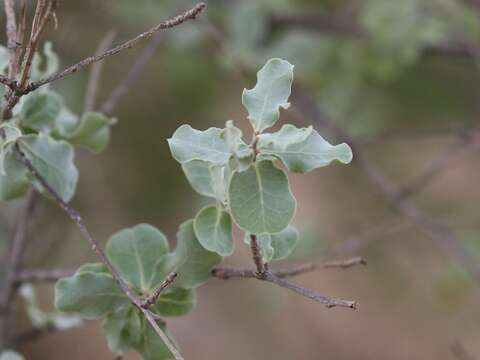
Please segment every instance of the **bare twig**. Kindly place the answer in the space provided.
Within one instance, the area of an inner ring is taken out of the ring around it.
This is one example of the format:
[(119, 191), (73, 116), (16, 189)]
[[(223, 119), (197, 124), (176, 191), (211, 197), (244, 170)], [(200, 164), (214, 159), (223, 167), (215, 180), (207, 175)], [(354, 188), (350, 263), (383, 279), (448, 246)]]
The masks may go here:
[(119, 99), (126, 95), (133, 84), (139, 79), (140, 75), (154, 54), (161, 41), (163, 38), (161, 33), (157, 33), (145, 48), (140, 56), (137, 57), (133, 66), (125, 77), (113, 90), (100, 108), (100, 112), (109, 115), (111, 115)]
[(263, 276), (263, 275), (266, 271), (266, 266), (267, 266), (263, 259), (257, 239), (257, 236), (251, 233), (250, 238), (250, 246), (254, 263), (256, 267), (258, 276)]
[(300, 275), (304, 273), (310, 272), (323, 269), (330, 269), (334, 268), (339, 269), (348, 269), (355, 266), (360, 265), (367, 265), (367, 262), (363, 258), (359, 257), (355, 257), (347, 260), (331, 261), (318, 264), (316, 263), (311, 263), (305, 264), (289, 269), (275, 271), (274, 274), (278, 277), (282, 278), (296, 276)]
[(76, 210), (63, 200), (59, 194), (53, 189), (47, 181), (36, 169), (31, 162), (25, 155), (17, 143), (15, 147), (15, 151), (19, 156), (20, 161), (25, 165), (34, 177), (61, 208), (65, 211), (72, 221), (76, 224), (83, 236), (90, 244), (92, 249), (103, 263), (108, 269), (114, 279), (129, 299), (132, 304), (142, 311), (144, 315), (176, 360), (182, 360), (183, 358), (179, 353), (147, 309), (142, 308), (141, 302), (137, 296), (121, 277), (117, 271), (86, 226), (81, 216)]
[(354, 301), (334, 298), (329, 297), (298, 285), (276, 275), (270, 271), (266, 271), (262, 274), (259, 274), (257, 270), (251, 269), (221, 268), (215, 268), (212, 272), (212, 276), (225, 280), (232, 278), (255, 279), (269, 282), (288, 289), (296, 293), (313, 300), (325, 305), (329, 308), (336, 307), (345, 307), (355, 309), (358, 307), (358, 303)]
[(3, 345), (8, 341), (8, 335), (9, 319), (12, 312), (12, 307), (17, 288), (16, 283), (17, 273), (19, 272), (24, 251), (28, 236), (28, 230), (30, 221), (38, 200), (38, 195), (35, 191), (31, 191), (27, 198), (25, 206), (21, 210), (17, 218), (17, 220), (6, 266), (6, 276), (1, 299), (0, 307), (2, 323), (0, 343)]
[(76, 72), (88, 66), (93, 63), (97, 62), (114, 55), (124, 50), (132, 48), (145, 39), (149, 38), (159, 31), (172, 28), (181, 24), (187, 21), (195, 19), (204, 9), (207, 6), (203, 3), (199, 3), (186, 12), (171, 19), (162, 22), (150, 29), (140, 34), (134, 38), (123, 43), (97, 56), (91, 56), (61, 71), (46, 78), (29, 84), (25, 91), (27, 93), (33, 91), (42, 86), (60, 79), (66, 76)]
[(142, 300), (141, 304), (142, 308), (148, 309), (150, 306), (154, 305), (160, 296), (162, 292), (172, 284), (175, 280), (178, 275), (176, 272), (171, 272), (166, 278), (154, 292)]
[[(90, 111), (95, 109), (95, 103), (99, 85), (100, 78), (104, 62), (101, 61), (94, 64), (91, 71), (87, 86), (85, 98), (84, 108), (84, 112)], [(105, 52), (112, 44), (116, 35), (116, 30), (109, 30), (106, 34), (102, 40), (99, 44), (95, 52), (95, 56), (98, 56)]]
[(49, 282), (55, 282), (62, 278), (71, 276), (75, 273), (73, 270), (53, 269), (55, 270), (39, 269), (23, 269), (17, 273), (16, 280), (17, 284), (26, 283)]
[(16, 41), (17, 33), (17, 29), (15, 11), (15, 6), (14, 0), (4, 0), (4, 6), (6, 18), (6, 26), (7, 44), (10, 54), (9, 66), (8, 77), (12, 79), (16, 73), (15, 53), (18, 45)]

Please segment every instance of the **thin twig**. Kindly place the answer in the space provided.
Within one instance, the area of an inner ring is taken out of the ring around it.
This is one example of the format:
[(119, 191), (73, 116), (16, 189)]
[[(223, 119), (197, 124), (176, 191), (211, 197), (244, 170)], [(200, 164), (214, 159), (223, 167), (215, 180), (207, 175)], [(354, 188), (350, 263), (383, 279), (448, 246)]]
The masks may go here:
[(17, 33), (16, 19), (15, 12), (15, 4), (14, 0), (4, 0), (4, 6), (6, 18), (6, 24), (7, 46), (10, 52), (9, 67), (8, 76), (12, 80), (16, 73), (15, 53), (18, 45), (16, 41)]
[(17, 143), (15, 147), (15, 151), (19, 156), (20, 161), (25, 165), (33, 176), (42, 186), (58, 205), (65, 211), (72, 221), (76, 224), (83, 236), (90, 244), (92, 249), (103, 263), (108, 269), (114, 279), (129, 299), (131, 303), (143, 312), (146, 318), (169, 350), (177, 360), (182, 360), (183, 358), (179, 353), (163, 331), (158, 325), (148, 310), (141, 307), (141, 302), (131, 288), (126, 284), (117, 271), (86, 226), (81, 216), (76, 210), (63, 200), (61, 196), (50, 185), (47, 181), (36, 169), (31, 162), (25, 155)]
[(18, 284), (25, 283), (30, 283), (55, 282), (63, 278), (72, 276), (76, 272), (72, 270), (54, 269), (55, 270), (40, 269), (23, 269), (17, 273), (16, 279), (15, 279)]
[(31, 92), (40, 87), (49, 83), (53, 82), (78, 71), (88, 66), (93, 63), (97, 62), (114, 55), (124, 50), (132, 48), (145, 39), (149, 38), (159, 31), (172, 28), (190, 20), (194, 20), (204, 9), (207, 6), (203, 3), (199, 3), (189, 10), (184, 13), (173, 18), (162, 22), (150, 29), (140, 34), (134, 38), (123, 43), (97, 56), (91, 56), (61, 71), (46, 78), (29, 84), (25, 91), (25, 93)]
[(320, 303), (325, 305), (329, 308), (336, 307), (345, 307), (355, 309), (358, 307), (358, 303), (355, 301), (334, 298), (323, 295), (282, 278), (269, 271), (265, 271), (263, 274), (259, 274), (257, 270), (251, 269), (221, 268), (215, 268), (212, 272), (212, 276), (225, 280), (232, 278), (255, 279), (269, 282), (288, 289), (296, 293)]
[(367, 265), (367, 261), (360, 257), (355, 257), (347, 260), (331, 261), (318, 264), (316, 263), (310, 263), (301, 265), (290, 269), (280, 270), (274, 272), (275, 275), (281, 278), (296, 276), (305, 273), (323, 269), (348, 269), (355, 266), (360, 265)]
[[(95, 109), (95, 103), (99, 86), (100, 78), (104, 62), (100, 61), (93, 65), (91, 71), (87, 85), (85, 99), (84, 108), (84, 112), (90, 111)], [(112, 29), (113, 30), (108, 31), (99, 44), (95, 52), (95, 56), (98, 56), (107, 51), (112, 44), (116, 35), (116, 31)]]
[(178, 275), (176, 272), (171, 272), (166, 278), (154, 292), (146, 297), (146, 298), (142, 300), (141, 305), (141, 307), (147, 309), (151, 306), (154, 305), (164, 290), (167, 288), (174, 282)]
[(258, 276), (262, 276), (266, 271), (266, 265), (263, 259), (257, 239), (257, 236), (251, 233), (250, 238), (250, 246), (254, 263), (256, 267)]

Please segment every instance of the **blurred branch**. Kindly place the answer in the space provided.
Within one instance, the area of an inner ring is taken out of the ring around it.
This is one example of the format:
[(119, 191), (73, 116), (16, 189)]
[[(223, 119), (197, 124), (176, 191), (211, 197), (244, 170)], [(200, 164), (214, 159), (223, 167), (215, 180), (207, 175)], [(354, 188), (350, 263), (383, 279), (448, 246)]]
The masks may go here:
[(458, 341), (455, 342), (455, 343), (450, 346), (452, 352), (458, 360), (474, 360), (475, 358), (469, 354), (465, 348), (464, 348), (463, 344)]
[[(85, 98), (84, 108), (84, 112), (91, 111), (95, 109), (95, 103), (99, 85), (100, 78), (104, 62), (101, 61), (94, 64), (91, 71), (88, 82), (87, 87)], [(112, 44), (115, 38), (116, 34), (116, 30), (113, 29), (107, 32), (99, 44), (95, 52), (95, 56), (99, 56), (106, 51)]]
[(55, 282), (64, 277), (69, 277), (73, 275), (75, 271), (71, 270), (56, 269), (52, 270), (42, 269), (25, 269), (18, 272), (15, 280), (18, 284), (25, 283), (50, 282)]
[(15, 56), (16, 48), (19, 46), (16, 41), (17, 33), (17, 29), (15, 11), (15, 4), (14, 0), (4, 0), (4, 9), (6, 17), (6, 26), (7, 46), (10, 52), (8, 77), (13, 78), (16, 73), (16, 67)]
[[(322, 14), (288, 15), (275, 14), (270, 16), (269, 22), (271, 29), (284, 28), (296, 28), (313, 31), (322, 34), (336, 36), (357, 38), (363, 40), (369, 40), (371, 35), (350, 17), (326, 15)], [(470, 58), (476, 58), (479, 54), (479, 49), (473, 45), (460, 41), (452, 41), (441, 44), (429, 45), (424, 46), (423, 51), (425, 55), (439, 55)]]
[(140, 42), (151, 37), (159, 31), (175, 27), (189, 20), (193, 20), (203, 11), (206, 6), (204, 3), (200, 3), (184, 13), (173, 18), (162, 22), (150, 29), (140, 34), (134, 38), (123, 43), (99, 55), (89, 57), (63, 70), (44, 79), (30, 83), (25, 91), (26, 94), (42, 86), (60, 79), (78, 71), (88, 66), (93, 63), (103, 60), (108, 57), (115, 55), (125, 50), (130, 49), (137, 45)]

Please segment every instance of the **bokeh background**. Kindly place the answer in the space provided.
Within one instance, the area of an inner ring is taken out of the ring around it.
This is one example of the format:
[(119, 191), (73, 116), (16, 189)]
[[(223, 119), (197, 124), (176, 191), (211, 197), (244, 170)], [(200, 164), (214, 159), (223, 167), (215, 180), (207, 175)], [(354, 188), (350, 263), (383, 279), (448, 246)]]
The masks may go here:
[[(360, 302), (360, 310), (330, 309), (272, 285), (251, 280), (212, 280), (199, 290), (197, 308), (188, 316), (167, 321), (186, 359), (335, 359), (436, 359), (463, 359), (458, 348), (480, 359), (479, 277), (468, 271), (457, 253), (465, 253), (476, 262), (480, 262), (480, 147), (474, 135), (480, 119), (480, 4), (474, 0), (207, 0), (208, 9), (200, 19), (161, 34), (153, 56), (112, 112), (118, 118), (108, 150), (98, 156), (77, 150), (76, 162), (81, 174), (74, 205), (79, 208), (92, 232), (104, 242), (116, 231), (145, 221), (165, 231), (173, 248), (178, 224), (194, 216), (205, 200), (191, 190), (178, 163), (171, 158), (166, 140), (179, 125), (187, 123), (198, 129), (222, 125), (230, 118), (249, 135), (246, 113), (241, 104), (241, 91), (254, 84), (256, 70), (270, 57), (283, 57), (295, 65), (295, 81), (311, 98), (324, 118), (355, 138), (363, 155), (401, 190), (435, 169), (409, 198), (415, 206), (452, 233), (457, 251), (452, 251), (403, 212), (368, 177), (357, 158), (349, 165), (335, 164), (306, 175), (292, 175), (292, 187), (300, 205), (295, 220), (302, 238), (292, 258), (276, 267), (362, 255), (369, 265), (348, 270), (325, 270), (300, 276), (296, 281), (319, 292)], [(108, 31), (116, 30), (116, 44), (193, 5), (193, 1), (134, 0), (62, 1), (58, 10), (58, 30), (50, 30), (46, 37), (52, 41), (64, 67), (92, 54)], [(30, 265), (47, 268), (72, 268), (96, 258), (73, 224), (51, 202), (43, 201), (37, 214), (28, 250)], [(47, 334), (19, 348), (30, 359), (112, 359), (98, 321), (89, 321), (77, 329)], [(104, 61), (97, 101), (99, 107), (127, 74), (149, 44), (144, 44)], [(82, 111), (89, 74), (87, 69), (53, 85), (65, 96), (69, 107), (78, 112)], [(281, 124), (288, 120), (300, 126), (312, 124), (331, 142), (343, 141), (336, 130), (301, 110), (303, 104), (294, 96), (291, 110), (282, 113)], [(0, 205), (2, 246), (4, 252), (19, 202)], [(235, 254), (224, 263), (245, 266), (252, 262), (241, 235), (237, 233)], [(52, 285), (36, 286), (44, 309), (52, 309)], [(19, 301), (20, 329), (30, 327)]]

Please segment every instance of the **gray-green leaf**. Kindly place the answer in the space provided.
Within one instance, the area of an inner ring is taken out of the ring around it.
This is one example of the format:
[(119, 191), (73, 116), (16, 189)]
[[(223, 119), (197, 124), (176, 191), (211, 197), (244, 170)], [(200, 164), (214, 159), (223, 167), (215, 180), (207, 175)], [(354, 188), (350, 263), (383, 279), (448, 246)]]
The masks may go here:
[(108, 257), (123, 278), (127, 281), (138, 291), (142, 293), (150, 293), (158, 283), (152, 283), (154, 275), (163, 275), (164, 278), (168, 272), (165, 269), (159, 274), (160, 269), (156, 264), (166, 260), (162, 257), (169, 252), (167, 239), (158, 229), (146, 224), (141, 224), (131, 228), (122, 230), (112, 236), (107, 243), (106, 252)]
[(75, 312), (88, 319), (99, 317), (129, 303), (128, 299), (119, 287), (111, 275), (103, 273), (83, 272), (85, 273), (77, 273), (70, 277), (59, 280), (56, 284), (55, 289), (55, 305), (58, 310), (64, 312)]
[(223, 130), (216, 128), (210, 128), (204, 131), (197, 130), (188, 125), (181, 125), (175, 132), (171, 138), (167, 140), (173, 157), (182, 164), (188, 161), (195, 160), (201, 160), (215, 164), (222, 165), (227, 163), (231, 155), (225, 141), (221, 135)]
[(18, 138), (22, 136), (22, 132), (18, 127), (13, 125), (10, 123), (4, 123), (0, 125), (0, 175), (6, 175), (4, 164), (4, 161), (7, 154), (11, 149), (13, 145)]
[[(155, 360), (168, 359), (172, 356), (170, 352), (165, 345), (161, 339), (156, 333), (152, 327), (145, 318), (141, 318), (142, 326), (141, 331), (143, 335), (141, 342), (135, 349), (142, 355), (143, 360)], [(174, 344), (175, 342), (164, 324), (158, 324)]]
[(93, 152), (98, 153), (102, 151), (107, 147), (110, 137), (110, 126), (115, 123), (115, 119), (109, 118), (102, 114), (97, 112), (86, 112), (81, 118), (78, 125), (67, 138), (72, 143), (84, 147)]
[(287, 61), (277, 58), (269, 60), (257, 74), (257, 83), (254, 88), (249, 90), (245, 89), (242, 95), (242, 103), (248, 111), (249, 115), (248, 117), (255, 131), (260, 132), (272, 126), (278, 121), (280, 114), (280, 107), (287, 109), (289, 106), (288, 99), (291, 93), (291, 87), (293, 80), (293, 66)]
[(260, 159), (264, 156), (274, 156), (281, 160), (290, 171), (300, 173), (308, 172), (317, 168), (329, 165), (332, 161), (337, 160), (345, 164), (349, 163), (352, 159), (352, 153), (351, 149), (345, 142), (338, 145), (332, 145), (320, 136), (317, 131), (310, 128), (306, 128), (298, 129), (291, 125), (284, 125), (279, 132), (271, 134), (261, 134), (258, 144), (260, 154)]
[(0, 172), (0, 201), (8, 201), (23, 196), (28, 191), (29, 183), (27, 176), (28, 172), (26, 168), (16, 157), (15, 152), (10, 151), (5, 154), (3, 161), (3, 166), (5, 171), (5, 175)]
[(230, 215), (219, 206), (208, 206), (199, 211), (194, 221), (194, 229), (196, 237), (202, 246), (209, 251), (213, 251), (222, 256), (228, 256), (232, 254), (234, 249), (234, 244), (232, 234), (232, 227)]
[[(55, 140), (40, 132), (37, 136), (33, 134), (21, 137), (18, 141), (22, 150), (35, 168), (67, 203), (75, 193), (78, 177), (78, 171), (74, 164), (74, 151), (72, 146), (66, 142)], [(35, 183), (36, 186), (42, 189), (41, 184)]]
[(169, 262), (171, 271), (175, 271), (179, 274), (176, 280), (172, 285), (172, 288), (179, 288), (190, 289), (195, 288), (207, 281), (214, 266), (221, 262), (222, 257), (215, 253), (207, 250), (201, 245), (195, 235), (194, 231), (193, 220), (188, 220), (180, 226), (177, 236), (178, 244), (174, 252), (170, 257)]
[(238, 166), (241, 171), (245, 170), (252, 162), (253, 156), (253, 152), (252, 148), (245, 143), (242, 138), (242, 131), (234, 126), (232, 119), (226, 122), (226, 126), (222, 134), (226, 142), (229, 149), (237, 163)]
[(34, 92), (28, 96), (23, 103), (19, 113), (20, 123), (22, 126), (34, 129), (39, 131), (48, 129), (53, 126), (57, 117), (60, 113), (63, 103), (61, 97), (53, 91), (44, 91)]
[(277, 233), (285, 229), (290, 223), (294, 215), (296, 207), (296, 201), (290, 190), (288, 179), (284, 171), (275, 167), (271, 161), (260, 161), (255, 163), (246, 170), (242, 172), (235, 171), (230, 181), (228, 192), (228, 199), (232, 216), (236, 223), (245, 231), (256, 234), (271, 233)]
[[(257, 240), (260, 246), (262, 256), (265, 261), (276, 261), (285, 259), (292, 253), (298, 241), (298, 231), (292, 226), (288, 226), (286, 229), (279, 233), (275, 234), (267, 234), (257, 235)], [(246, 233), (245, 236), (245, 242), (250, 245), (250, 234)]]
[(108, 345), (112, 352), (119, 354), (123, 354), (135, 347), (139, 347), (142, 339), (142, 323), (139, 311), (132, 306), (126, 306), (108, 314), (105, 318), (103, 325), (104, 332), (107, 339)]
[(22, 356), (18, 353), (14, 351), (10, 350), (5, 350), (0, 353), (0, 360), (24, 360), (24, 357)]
[(182, 289), (178, 288), (171, 292), (166, 292), (164, 295), (163, 293), (152, 308), (154, 312), (159, 314), (163, 316), (180, 316), (185, 315), (191, 311), (194, 307), (196, 303), (195, 291), (193, 290)]
[(227, 166), (221, 165), (216, 165), (200, 160), (192, 160), (182, 164), (182, 168), (189, 183), (196, 192), (202, 195), (214, 198), (220, 203), (224, 202), (227, 183)]

